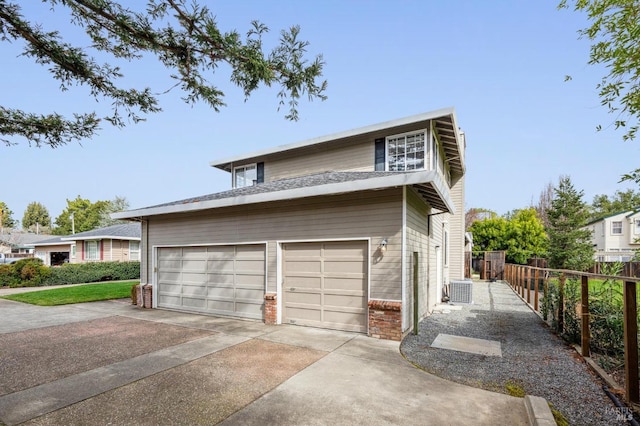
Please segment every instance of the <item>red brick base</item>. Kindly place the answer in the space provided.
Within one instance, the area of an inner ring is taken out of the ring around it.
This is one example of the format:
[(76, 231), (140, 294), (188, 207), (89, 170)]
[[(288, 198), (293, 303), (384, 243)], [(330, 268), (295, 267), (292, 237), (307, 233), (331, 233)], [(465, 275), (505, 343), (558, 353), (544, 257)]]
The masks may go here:
[(152, 308), (152, 289), (153, 287), (151, 285), (147, 284), (142, 287), (142, 290), (144, 302), (143, 308)]
[(369, 310), (368, 321), (369, 319), (369, 336), (377, 338), (400, 341), (402, 338), (402, 302), (396, 302), (377, 300), (369, 300), (368, 304)]
[(265, 312), (264, 316), (265, 320), (265, 324), (272, 325), (276, 324), (277, 320), (277, 302), (275, 293), (267, 293), (264, 298), (265, 298)]

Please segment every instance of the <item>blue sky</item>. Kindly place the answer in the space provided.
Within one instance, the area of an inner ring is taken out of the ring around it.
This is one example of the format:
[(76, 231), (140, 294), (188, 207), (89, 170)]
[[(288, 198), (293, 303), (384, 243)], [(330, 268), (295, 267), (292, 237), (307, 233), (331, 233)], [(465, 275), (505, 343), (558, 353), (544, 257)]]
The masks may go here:
[[(105, 126), (97, 137), (55, 149), (30, 147), (22, 139), (13, 147), (0, 146), (0, 167), (4, 183), (0, 196), (20, 221), (28, 202), (37, 201), (45, 205), (54, 219), (63, 211), (67, 200), (79, 196), (95, 201), (124, 196), (136, 208), (230, 189), (230, 175), (209, 167), (209, 161), (451, 106), (455, 107), (459, 124), (467, 137), (466, 208), (481, 207), (503, 213), (532, 204), (549, 181), (555, 184), (561, 174), (569, 175), (588, 203), (597, 194), (609, 194), (633, 186), (618, 184), (621, 174), (639, 167), (640, 143), (622, 141), (622, 132), (607, 127), (614, 119), (600, 104), (595, 87), (605, 70), (587, 65), (589, 41), (578, 39), (577, 30), (588, 24), (584, 16), (575, 12), (556, 9), (555, 2), (514, 0), (478, 1), (296, 1), (208, 1), (222, 29), (245, 32), (256, 18), (271, 28), (266, 44), (276, 42), (280, 30), (295, 24), (302, 26), (301, 38), (308, 40), (310, 57), (321, 52), (326, 62), (324, 75), (328, 82), (328, 101), (301, 102), (299, 122), (288, 122), (277, 109), (276, 88), (261, 89), (245, 102), (241, 91), (229, 83), (224, 67), (213, 77), (226, 94), (226, 106), (219, 114), (203, 105), (192, 107), (180, 101), (178, 92), (160, 97), (164, 112), (147, 117), (146, 122), (120, 129)], [(106, 111), (107, 102), (96, 103), (82, 87), (62, 93), (44, 68), (19, 55), (21, 45), (0, 43), (2, 61), (1, 104), (36, 112)], [(163, 91), (170, 87), (166, 71), (150, 60), (125, 67), (127, 82)], [(52, 15), (35, 2), (29, 17), (74, 38), (78, 31), (69, 24), (62, 9)], [(596, 125), (602, 124), (605, 130), (596, 133)], [(567, 73), (574, 79), (564, 82)]]

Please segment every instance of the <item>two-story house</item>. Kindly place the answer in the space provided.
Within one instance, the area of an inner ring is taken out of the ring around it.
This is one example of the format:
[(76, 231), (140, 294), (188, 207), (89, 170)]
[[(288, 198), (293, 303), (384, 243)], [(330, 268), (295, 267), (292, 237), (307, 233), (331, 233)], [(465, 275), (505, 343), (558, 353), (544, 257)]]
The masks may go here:
[(595, 255), (597, 261), (628, 261), (634, 257), (635, 250), (640, 249), (640, 209), (637, 209), (609, 215), (589, 223), (584, 227), (592, 232), (592, 237), (593, 245), (596, 251)]
[(134, 220), (142, 222), (141, 282), (152, 286), (153, 307), (263, 320), (271, 324), (293, 324), (366, 333), (377, 337), (399, 340), (442, 299), (442, 288), (452, 279), (462, 279), (464, 263), (464, 135), (459, 131), (453, 107), (211, 162), (211, 166), (229, 172), (232, 190), (114, 214), (114, 218)]

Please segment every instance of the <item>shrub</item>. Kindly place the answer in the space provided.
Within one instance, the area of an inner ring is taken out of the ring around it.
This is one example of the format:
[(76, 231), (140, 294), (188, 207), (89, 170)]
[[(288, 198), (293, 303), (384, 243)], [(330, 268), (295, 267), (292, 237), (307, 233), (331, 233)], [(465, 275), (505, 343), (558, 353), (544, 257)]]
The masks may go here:
[(12, 266), (13, 272), (13, 281), (9, 286), (17, 286), (24, 287), (44, 285), (44, 284), (51, 274), (50, 268), (44, 266), (42, 260), (38, 258), (26, 258), (15, 262)]
[(121, 280), (140, 279), (140, 262), (135, 261), (133, 262), (101, 262), (77, 264), (65, 264), (56, 268), (52, 268), (51, 275), (46, 282), (48, 285), (61, 284), (69, 284)]
[(16, 278), (14, 273), (14, 269), (12, 264), (2, 264), (0, 267), (0, 287), (8, 286), (12, 286), (15, 284)]

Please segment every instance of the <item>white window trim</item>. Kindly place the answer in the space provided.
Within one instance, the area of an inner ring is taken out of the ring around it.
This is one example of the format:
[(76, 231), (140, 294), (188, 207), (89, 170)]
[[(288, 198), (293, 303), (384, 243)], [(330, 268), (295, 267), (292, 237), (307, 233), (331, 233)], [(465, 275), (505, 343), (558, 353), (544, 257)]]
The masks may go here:
[[(623, 222), (621, 221), (612, 221), (611, 224), (611, 235), (623, 235)], [(613, 226), (616, 224), (620, 224), (619, 230), (621, 231), (619, 232), (614, 232), (615, 229), (619, 229), (618, 228)]]
[[(430, 137), (431, 133), (428, 129), (419, 129), (402, 133), (391, 135), (385, 137), (385, 171), (389, 171), (389, 161), (390, 157), (389, 152), (389, 139), (404, 137), (410, 135), (423, 134), (424, 153), (425, 155), (423, 159), (423, 167), (414, 170), (430, 170), (431, 160), (431, 141)], [(414, 171), (412, 170), (404, 170), (402, 172), (410, 171)]]
[(636, 235), (640, 235), (640, 219), (635, 219), (634, 222), (634, 232)]
[[(140, 261), (141, 259), (140, 246), (140, 241), (134, 240), (130, 240), (129, 243), (129, 258), (128, 256), (129, 261)], [(131, 245), (137, 243), (137, 246), (138, 244), (137, 250), (132, 250)], [(137, 258), (133, 259), (132, 253), (137, 253)]]
[[(84, 260), (87, 261), (99, 261), (100, 259), (100, 240), (85, 240), (84, 245)], [(90, 258), (89, 255), (89, 244), (92, 243), (96, 243), (96, 257), (94, 258)]]
[[(239, 188), (243, 187), (252, 186), (257, 180), (257, 163), (249, 163), (251, 164), (246, 164), (239, 166), (234, 167), (233, 170), (232, 176), (233, 188)], [(238, 169), (245, 169), (245, 172), (247, 168), (253, 168), (256, 174), (256, 179), (252, 180), (254, 181), (251, 185), (237, 186), (236, 174)]]

